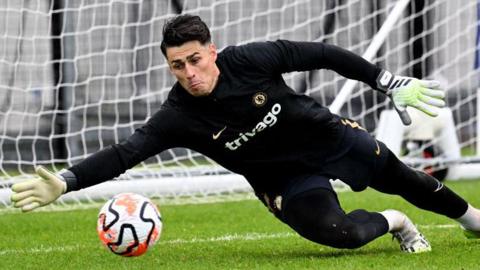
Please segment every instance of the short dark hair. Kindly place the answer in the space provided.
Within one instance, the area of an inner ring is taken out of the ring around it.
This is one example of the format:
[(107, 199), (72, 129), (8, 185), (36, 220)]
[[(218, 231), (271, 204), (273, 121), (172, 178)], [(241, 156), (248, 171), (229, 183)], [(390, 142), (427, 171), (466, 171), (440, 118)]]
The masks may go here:
[(161, 45), (161, 50), (165, 57), (166, 55), (166, 49), (169, 47), (180, 46), (185, 43), (191, 41), (199, 41), (203, 45), (208, 44), (211, 40), (210, 30), (207, 25), (203, 22), (199, 16), (184, 14), (175, 17), (166, 22), (163, 28), (163, 39)]

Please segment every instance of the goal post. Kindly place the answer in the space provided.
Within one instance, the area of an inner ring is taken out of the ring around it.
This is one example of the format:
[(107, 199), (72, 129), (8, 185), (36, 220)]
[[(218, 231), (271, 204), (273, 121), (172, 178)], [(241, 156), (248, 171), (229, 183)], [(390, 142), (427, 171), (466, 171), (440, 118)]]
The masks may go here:
[[(371, 42), (366, 50), (361, 56), (368, 61), (372, 61), (374, 57), (378, 53), (380, 49), (383, 45), (388, 35), (400, 18), (410, 2), (410, 0), (399, 0), (393, 8), (391, 13), (387, 17), (381, 28), (379, 29), (378, 33), (376, 33)], [(331, 112), (337, 114), (340, 112), (341, 108), (346, 102), (348, 100), (351, 93), (358, 81), (352, 80), (347, 80), (341, 89), (332, 103), (329, 107)]]
[[(475, 66), (477, 47), (476, 33), (478, 28), (477, 1), (423, 0), (352, 1), (282, 0), (239, 0), (83, 1), (37, 0), (0, 2), (0, 42), (0, 207), (8, 206), (11, 183), (34, 177), (33, 165), (45, 165), (56, 172), (77, 163), (102, 148), (125, 139), (154, 113), (165, 99), (175, 80), (169, 71), (160, 49), (162, 27), (165, 21), (179, 13), (199, 14), (210, 27), (213, 41), (220, 50), (228, 46), (257, 41), (283, 39), (324, 42), (344, 47), (397, 74), (414, 75), (441, 80), (447, 92), (447, 103), (454, 121), (454, 129), (462, 153), (471, 159), (477, 155), (477, 105), (478, 71)], [(118, 192), (133, 191), (152, 197), (177, 201), (187, 198), (208, 198), (214, 195), (233, 196), (252, 193), (245, 179), (226, 170), (207, 157), (188, 149), (175, 148), (148, 159), (113, 181), (63, 196), (59, 203), (73, 201), (79, 204), (107, 198)], [(356, 120), (373, 134), (378, 134), (381, 113), (392, 108), (384, 96), (361, 83), (350, 83), (348, 94), (342, 89), (348, 80), (330, 70), (284, 74), (285, 81), (300, 93), (308, 95), (342, 115)]]

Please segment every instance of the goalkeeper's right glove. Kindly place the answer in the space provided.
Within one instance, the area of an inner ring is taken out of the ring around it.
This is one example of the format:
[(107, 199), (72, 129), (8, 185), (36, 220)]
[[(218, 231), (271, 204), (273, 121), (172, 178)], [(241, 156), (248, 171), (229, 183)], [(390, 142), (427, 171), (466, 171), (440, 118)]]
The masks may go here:
[(436, 81), (419, 80), (419, 79), (394, 75), (384, 69), (377, 78), (377, 88), (385, 93), (391, 100), (396, 110), (399, 114), (404, 124), (409, 125), (411, 120), (406, 110), (407, 106), (413, 107), (433, 117), (438, 115), (436, 108), (440, 108), (445, 106), (445, 95), (443, 91), (438, 89), (440, 87), (440, 83)]
[(42, 178), (27, 181), (15, 184), (12, 187), (13, 194), (11, 197), (14, 207), (19, 208), (24, 212), (32, 211), (37, 208), (48, 204), (54, 201), (59, 197), (66, 192), (67, 188), (66, 182), (59, 176), (47, 170), (46, 168), (40, 166), (35, 169), (37, 174)]

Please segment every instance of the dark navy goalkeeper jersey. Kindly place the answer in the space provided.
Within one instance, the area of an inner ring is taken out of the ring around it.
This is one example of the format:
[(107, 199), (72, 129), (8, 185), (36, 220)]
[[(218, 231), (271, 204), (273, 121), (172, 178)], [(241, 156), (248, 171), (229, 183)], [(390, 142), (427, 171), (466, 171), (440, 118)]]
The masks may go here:
[(166, 101), (144, 126), (136, 130), (134, 134), (124, 142), (107, 147), (69, 169), (75, 174), (78, 180), (78, 188), (84, 188), (114, 178), (140, 162), (167, 149), (175, 147), (185, 147), (199, 152), (211, 158), (229, 170), (245, 176), (255, 190), (259, 192), (279, 189), (291, 178), (299, 174), (315, 173), (325, 161), (338, 158), (350, 148), (356, 137), (341, 123), (342, 119), (310, 97), (302, 94), (298, 94), (285, 83), (282, 77), (283, 73), (327, 68), (335, 71), (346, 77), (362, 81), (375, 88), (375, 81), (380, 69), (354, 54), (335, 46), (322, 43), (285, 41), (281, 40), (274, 42), (260, 42), (228, 47), (218, 54), (217, 65), (220, 71), (220, 75), (217, 85), (210, 95), (203, 97), (192, 97), (178, 82), (173, 86)]

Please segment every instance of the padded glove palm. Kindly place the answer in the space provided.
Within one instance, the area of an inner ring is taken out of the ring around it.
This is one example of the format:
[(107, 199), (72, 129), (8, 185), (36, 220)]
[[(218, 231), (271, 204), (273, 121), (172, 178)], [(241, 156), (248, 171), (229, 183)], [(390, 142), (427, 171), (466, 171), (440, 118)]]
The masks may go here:
[(387, 71), (382, 71), (377, 79), (377, 88), (390, 97), (396, 110), (399, 114), (404, 124), (409, 125), (411, 121), (406, 109), (407, 106), (413, 107), (433, 117), (439, 115), (435, 108), (441, 108), (445, 106), (445, 93), (439, 89), (440, 83), (436, 81), (421, 80), (413, 78), (393, 75)]
[(15, 184), (11, 188), (13, 192), (11, 199), (14, 207), (21, 208), (22, 212), (27, 212), (48, 204), (54, 201), (63, 194), (66, 192), (66, 184), (61, 177), (47, 170), (45, 167), (40, 166), (35, 169), (40, 178)]

